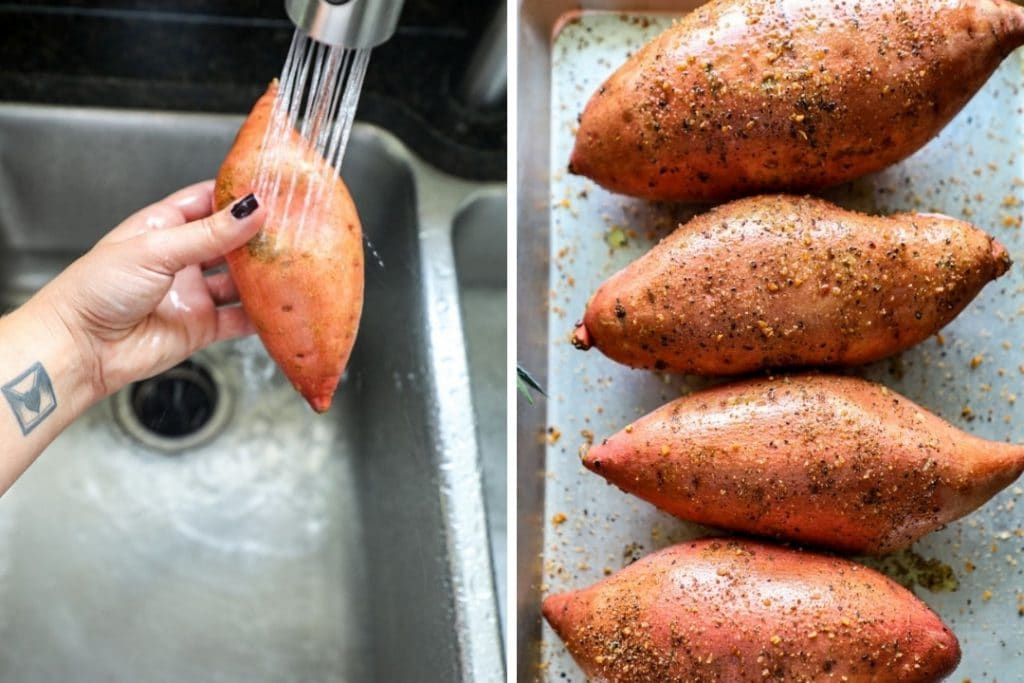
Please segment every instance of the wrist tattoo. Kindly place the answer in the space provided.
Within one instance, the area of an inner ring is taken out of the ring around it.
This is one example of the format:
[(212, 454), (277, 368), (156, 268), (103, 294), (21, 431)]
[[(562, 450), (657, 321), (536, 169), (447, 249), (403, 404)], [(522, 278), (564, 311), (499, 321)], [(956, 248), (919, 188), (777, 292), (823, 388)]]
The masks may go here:
[(41, 363), (37, 362), (0, 388), (12, 409), (22, 431), (23, 435), (27, 435), (53, 412), (58, 405), (50, 377)]

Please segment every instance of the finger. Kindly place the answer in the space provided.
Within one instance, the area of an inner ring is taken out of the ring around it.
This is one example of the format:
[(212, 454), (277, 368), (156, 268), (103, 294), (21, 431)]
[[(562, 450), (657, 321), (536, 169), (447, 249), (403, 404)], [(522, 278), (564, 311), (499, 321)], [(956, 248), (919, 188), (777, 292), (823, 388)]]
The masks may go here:
[(202, 262), (200, 265), (201, 270), (206, 271), (214, 269), (219, 267), (225, 264), (225, 258), (221, 256), (216, 257), (216, 258)]
[(206, 218), (171, 229), (148, 232), (132, 241), (131, 248), (138, 248), (140, 252), (137, 257), (141, 265), (164, 275), (172, 275), (188, 265), (199, 264), (213, 259), (243, 245), (257, 233), (266, 217), (266, 213), (252, 194), (229, 207)]
[(217, 327), (215, 341), (222, 341), (254, 334), (256, 329), (250, 318), (240, 306), (217, 309), (216, 313), (217, 317), (216, 321)]
[(214, 211), (215, 202), (214, 195), (215, 181), (211, 179), (189, 186), (169, 195), (164, 201), (173, 205), (180, 209), (187, 222), (191, 222), (211, 215)]
[(107, 243), (118, 242), (130, 239), (148, 231), (177, 226), (209, 216), (213, 210), (213, 197), (214, 181), (207, 180), (179, 190), (159, 201), (136, 212), (108, 233), (99, 243)]
[(239, 294), (236, 286), (232, 278), (229, 273), (225, 272), (204, 277), (205, 282), (211, 298), (217, 306), (237, 303), (239, 299)]

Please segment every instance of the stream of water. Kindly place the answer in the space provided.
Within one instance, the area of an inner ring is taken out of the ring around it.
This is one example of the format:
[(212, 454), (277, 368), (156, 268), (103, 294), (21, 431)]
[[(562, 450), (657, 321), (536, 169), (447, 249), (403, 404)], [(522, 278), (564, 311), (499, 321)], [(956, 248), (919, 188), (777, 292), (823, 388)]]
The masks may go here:
[[(279, 81), (277, 93), (262, 143), (257, 172), (256, 191), (260, 197), (267, 198), (270, 215), (295, 215), (297, 220), (288, 222), (292, 239), (298, 241), (307, 224), (317, 225), (330, 208), (330, 197), (323, 196), (329, 175), (339, 172), (348, 142), (370, 56), (370, 49), (351, 49), (322, 44), (296, 29)], [(294, 136), (296, 132), (309, 144), (303, 149), (304, 159), (294, 160)], [(301, 210), (294, 214), (290, 211), (296, 201)]]

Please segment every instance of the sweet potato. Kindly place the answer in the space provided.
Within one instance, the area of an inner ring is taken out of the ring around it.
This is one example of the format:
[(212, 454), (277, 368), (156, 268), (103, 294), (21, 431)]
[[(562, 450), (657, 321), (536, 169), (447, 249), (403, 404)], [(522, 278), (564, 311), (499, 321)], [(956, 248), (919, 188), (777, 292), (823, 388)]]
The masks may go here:
[[(265, 144), (277, 146), (271, 157), (281, 178), (274, 196), (264, 196), (255, 188), (259, 160), (278, 85), (274, 81), (245, 121), (217, 176), (215, 194), (216, 205), (221, 208), (255, 190), (259, 200), (270, 208), (263, 230), (246, 245), (225, 257), (245, 308), (268, 351), (291, 382), (317, 412), (326, 412), (351, 352), (357, 332), (363, 301), (363, 253), (361, 225), (353, 202), (343, 181), (291, 126), (282, 137), (271, 135)], [(306, 207), (306, 196), (317, 199)]]
[(963, 432), (905, 398), (875, 383), (853, 377), (801, 375), (785, 378), (748, 380), (690, 394), (657, 409), (583, 454), (583, 465), (612, 483), (678, 517), (724, 529), (791, 540), (853, 553), (880, 554), (908, 546), (920, 537), (975, 510), (1024, 472), (1024, 446), (986, 441)]
[(591, 300), (573, 341), (578, 348), (598, 347), (606, 356), (632, 367), (708, 375), (733, 375), (768, 367), (819, 365), (850, 366), (885, 358), (922, 341), (952, 320), (988, 282), (1006, 272), (1011, 262), (1003, 245), (967, 223), (934, 214), (902, 214), (883, 219), (847, 211), (821, 200), (783, 196), (757, 196), (721, 206), (692, 220), (601, 286)]
[(942, 129), (985, 82), (1002, 60), (1024, 41), (1024, 10), (1006, 0), (861, 0), (857, 2), (765, 0), (713, 0), (689, 14), (635, 54), (602, 85), (583, 111), (569, 168), (616, 192), (652, 199), (687, 201), (716, 201), (762, 192), (815, 190), (858, 178), (908, 157)]
[(547, 597), (542, 612), (589, 678), (610, 683), (680, 683), (762, 681), (805, 683), (822, 681), (923, 683), (942, 679), (953, 671), (961, 657), (957, 639), (933, 612), (908, 591), (877, 572), (845, 560), (749, 542), (706, 539), (671, 547), (642, 559), (588, 589)]

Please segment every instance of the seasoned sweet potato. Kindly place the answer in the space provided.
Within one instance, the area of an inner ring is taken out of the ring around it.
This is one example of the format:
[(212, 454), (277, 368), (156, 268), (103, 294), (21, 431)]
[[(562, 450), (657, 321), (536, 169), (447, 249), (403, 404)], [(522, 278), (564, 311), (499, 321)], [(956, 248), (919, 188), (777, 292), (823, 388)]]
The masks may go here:
[[(240, 130), (217, 178), (215, 193), (217, 207), (223, 207), (254, 190), (269, 212), (263, 230), (245, 246), (227, 255), (226, 259), (244, 306), (268, 351), (291, 382), (317, 412), (326, 412), (352, 349), (359, 324), (363, 300), (363, 252), (361, 227), (356, 208), (342, 180), (294, 129), (265, 138), (277, 89), (275, 81), (257, 103)], [(274, 186), (276, 196), (266, 196), (255, 186), (261, 150), (265, 143), (276, 148), (270, 157), (281, 180)]]
[(652, 412), (585, 453), (583, 464), (615, 485), (681, 518), (725, 529), (792, 540), (853, 553), (879, 554), (906, 547), (922, 536), (973, 511), (1019, 477), (1024, 468), (1024, 446), (986, 441), (965, 433), (908, 400), (878, 384), (853, 377), (803, 375), (785, 378), (759, 379), (730, 384), (682, 397)]
[(815, 190), (847, 181), (884, 168), (912, 154), (943, 128), (983, 84), (1003, 59), (1024, 41), (1024, 10), (1006, 0), (862, 0), (853, 3), (828, 0), (713, 0), (689, 14), (635, 54), (600, 87), (582, 114), (569, 169), (615, 192), (652, 199), (687, 201), (717, 201), (760, 192)]
[(721, 206), (692, 220), (601, 286), (590, 302), (573, 339), (578, 348), (598, 347), (606, 356), (632, 367), (708, 375), (733, 375), (768, 367), (820, 365), (851, 366), (885, 358), (922, 341), (952, 320), (987, 283), (1007, 271), (1011, 261), (1002, 245), (968, 223), (933, 214), (902, 214), (882, 219), (847, 211), (821, 200), (780, 195), (749, 198)]
[(955, 669), (961, 655), (957, 639), (935, 614), (907, 590), (877, 572), (845, 560), (749, 542), (706, 539), (675, 546), (649, 556), (587, 589), (547, 597), (542, 612), (589, 678), (610, 683), (674, 683), (772, 681), (807, 683), (823, 681), (924, 683), (941, 680)]

